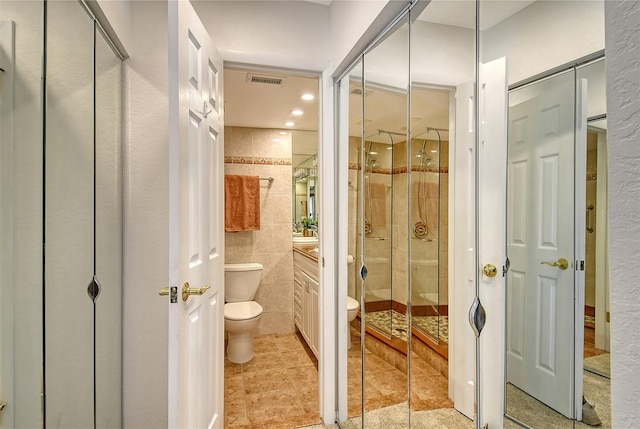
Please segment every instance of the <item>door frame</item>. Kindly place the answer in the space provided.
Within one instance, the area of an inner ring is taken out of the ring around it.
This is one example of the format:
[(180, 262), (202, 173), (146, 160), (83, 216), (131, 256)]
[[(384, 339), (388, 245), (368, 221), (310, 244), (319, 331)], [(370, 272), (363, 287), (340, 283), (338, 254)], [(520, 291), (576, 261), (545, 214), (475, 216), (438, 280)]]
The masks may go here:
[(223, 69), (229, 68), (258, 70), (273, 73), (318, 78), (318, 84), (318, 182), (319, 189), (317, 207), (318, 218), (323, 220), (318, 230), (319, 266), (318, 274), (319, 292), (319, 346), (318, 373), (319, 395), (319, 412), (324, 424), (333, 424), (336, 420), (336, 392), (334, 388), (337, 368), (336, 357), (336, 330), (339, 322), (337, 318), (341, 315), (336, 314), (336, 285), (331, 279), (335, 278), (337, 253), (330, 251), (336, 248), (337, 235), (334, 215), (336, 208), (334, 190), (336, 178), (332, 172), (335, 166), (333, 140), (334, 113), (333, 82), (329, 69), (319, 71), (224, 60), (224, 54), (221, 53), (223, 60)]

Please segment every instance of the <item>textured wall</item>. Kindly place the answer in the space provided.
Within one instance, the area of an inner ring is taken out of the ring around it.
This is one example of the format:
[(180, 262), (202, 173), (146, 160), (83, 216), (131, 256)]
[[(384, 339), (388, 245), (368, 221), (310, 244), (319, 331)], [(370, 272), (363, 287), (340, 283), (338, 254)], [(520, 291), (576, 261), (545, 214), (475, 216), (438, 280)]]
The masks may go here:
[(605, 1), (607, 68), (607, 99), (609, 158), (609, 206), (611, 297), (612, 403), (613, 427), (625, 428), (640, 427), (640, 409), (637, 404), (640, 393), (640, 290), (640, 194), (640, 86), (640, 1)]
[(168, 169), (168, 87), (167, 2), (130, 2), (131, 12), (128, 22), (121, 23), (110, 17), (131, 57), (125, 62), (124, 79), (124, 129), (125, 137), (124, 160), (124, 190), (123, 333), (123, 426), (133, 428), (152, 428), (167, 427), (168, 301), (157, 296), (159, 288), (168, 285), (169, 265)]

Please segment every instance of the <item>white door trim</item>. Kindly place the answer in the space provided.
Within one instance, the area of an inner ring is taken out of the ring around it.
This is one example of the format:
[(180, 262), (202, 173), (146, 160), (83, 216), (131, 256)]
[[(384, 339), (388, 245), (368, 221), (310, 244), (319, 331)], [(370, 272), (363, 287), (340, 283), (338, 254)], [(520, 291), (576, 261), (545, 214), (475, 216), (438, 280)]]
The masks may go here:
[(458, 86), (455, 91), (455, 122), (451, 129), (455, 131), (455, 140), (450, 138), (449, 155), (449, 272), (449, 304), (450, 308), (449, 327), (449, 393), (455, 408), (472, 420), (475, 413), (475, 338), (472, 330), (468, 323), (468, 312), (475, 296), (475, 218), (470, 214), (475, 212), (474, 195), (475, 172), (474, 131), (475, 99), (473, 82), (468, 82)]
[[(574, 178), (575, 188), (574, 201), (575, 219), (575, 257), (577, 261), (585, 261), (586, 239), (586, 165), (587, 143), (587, 106), (588, 96), (586, 79), (576, 79), (575, 108), (575, 155), (574, 159), (575, 165)], [(584, 353), (584, 321), (585, 299), (585, 274), (584, 267), (577, 266), (575, 270), (575, 300), (574, 341), (575, 347), (573, 360), (574, 364), (574, 415), (577, 420), (582, 420), (583, 373)]]
[(595, 269), (596, 275), (595, 283), (596, 297), (596, 304), (595, 348), (610, 351), (610, 324), (606, 316), (609, 311), (609, 274), (608, 231), (607, 213), (608, 209), (608, 180), (607, 137), (605, 131), (599, 131), (597, 141), (597, 176), (596, 221), (596, 265)]

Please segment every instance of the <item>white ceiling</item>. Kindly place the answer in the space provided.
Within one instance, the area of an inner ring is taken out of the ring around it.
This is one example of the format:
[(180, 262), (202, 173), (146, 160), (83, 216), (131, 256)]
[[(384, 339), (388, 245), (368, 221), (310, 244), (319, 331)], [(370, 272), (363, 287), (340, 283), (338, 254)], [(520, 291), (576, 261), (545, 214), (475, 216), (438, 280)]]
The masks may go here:
[[(224, 70), (225, 112), (225, 125), (231, 126), (278, 129), (318, 130), (318, 96), (319, 82), (318, 78), (260, 70), (228, 69)], [(247, 80), (248, 74), (268, 77), (283, 78), (283, 85), (276, 85), (260, 83), (253, 83)], [(312, 94), (316, 97), (312, 101), (302, 100), (301, 96), (306, 93)], [(302, 116), (296, 116), (291, 113), (295, 108), (303, 111)], [(294, 121), (296, 126), (288, 127), (283, 124), (287, 121)]]
[[(225, 69), (225, 124), (231, 126), (279, 129), (318, 130), (318, 97), (319, 82), (317, 77), (294, 75), (263, 70)], [(406, 123), (402, 114), (406, 111), (406, 95), (369, 87), (365, 99), (368, 116), (365, 121), (365, 131), (367, 136), (376, 133), (378, 128), (401, 133), (406, 132)], [(413, 98), (411, 127), (414, 131), (428, 127), (448, 129), (448, 91), (421, 89), (414, 93)], [(424, 21), (466, 28), (473, 28), (475, 21), (475, 8), (472, 1), (464, 0), (433, 0), (418, 19)], [(492, 27), (533, 3), (529, 0), (483, 0), (481, 12), (481, 26), (483, 30)], [(281, 77), (285, 80), (283, 86), (247, 82), (248, 73), (271, 77)], [(351, 95), (351, 117), (356, 117), (359, 101), (354, 100), (355, 95)], [(350, 135), (359, 135), (361, 124), (356, 122), (350, 124)], [(303, 93), (312, 93), (317, 97), (312, 101), (305, 101), (300, 98)], [(312, 0), (312, 2), (330, 6), (331, 0)], [(302, 116), (295, 116), (290, 113), (295, 109), (300, 109), (304, 112)], [(296, 126), (290, 127), (284, 126), (284, 122), (293, 120)], [(380, 136), (371, 140), (388, 141), (388, 136)]]
[[(467, 0), (459, 0), (455, 1), (447, 0), (432, 0), (428, 6), (418, 18), (420, 20), (440, 24), (473, 29), (475, 26), (475, 2)], [(481, 3), (480, 18), (480, 29), (484, 31), (490, 28), (506, 19), (535, 2), (535, 0), (483, 0)]]

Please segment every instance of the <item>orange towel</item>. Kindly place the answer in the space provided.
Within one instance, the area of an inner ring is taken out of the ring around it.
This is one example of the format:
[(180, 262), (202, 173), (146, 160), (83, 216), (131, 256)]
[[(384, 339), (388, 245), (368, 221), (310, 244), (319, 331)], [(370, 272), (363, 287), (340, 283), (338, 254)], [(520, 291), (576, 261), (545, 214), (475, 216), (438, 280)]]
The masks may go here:
[(260, 230), (260, 180), (258, 176), (225, 175), (225, 231), (230, 232)]

